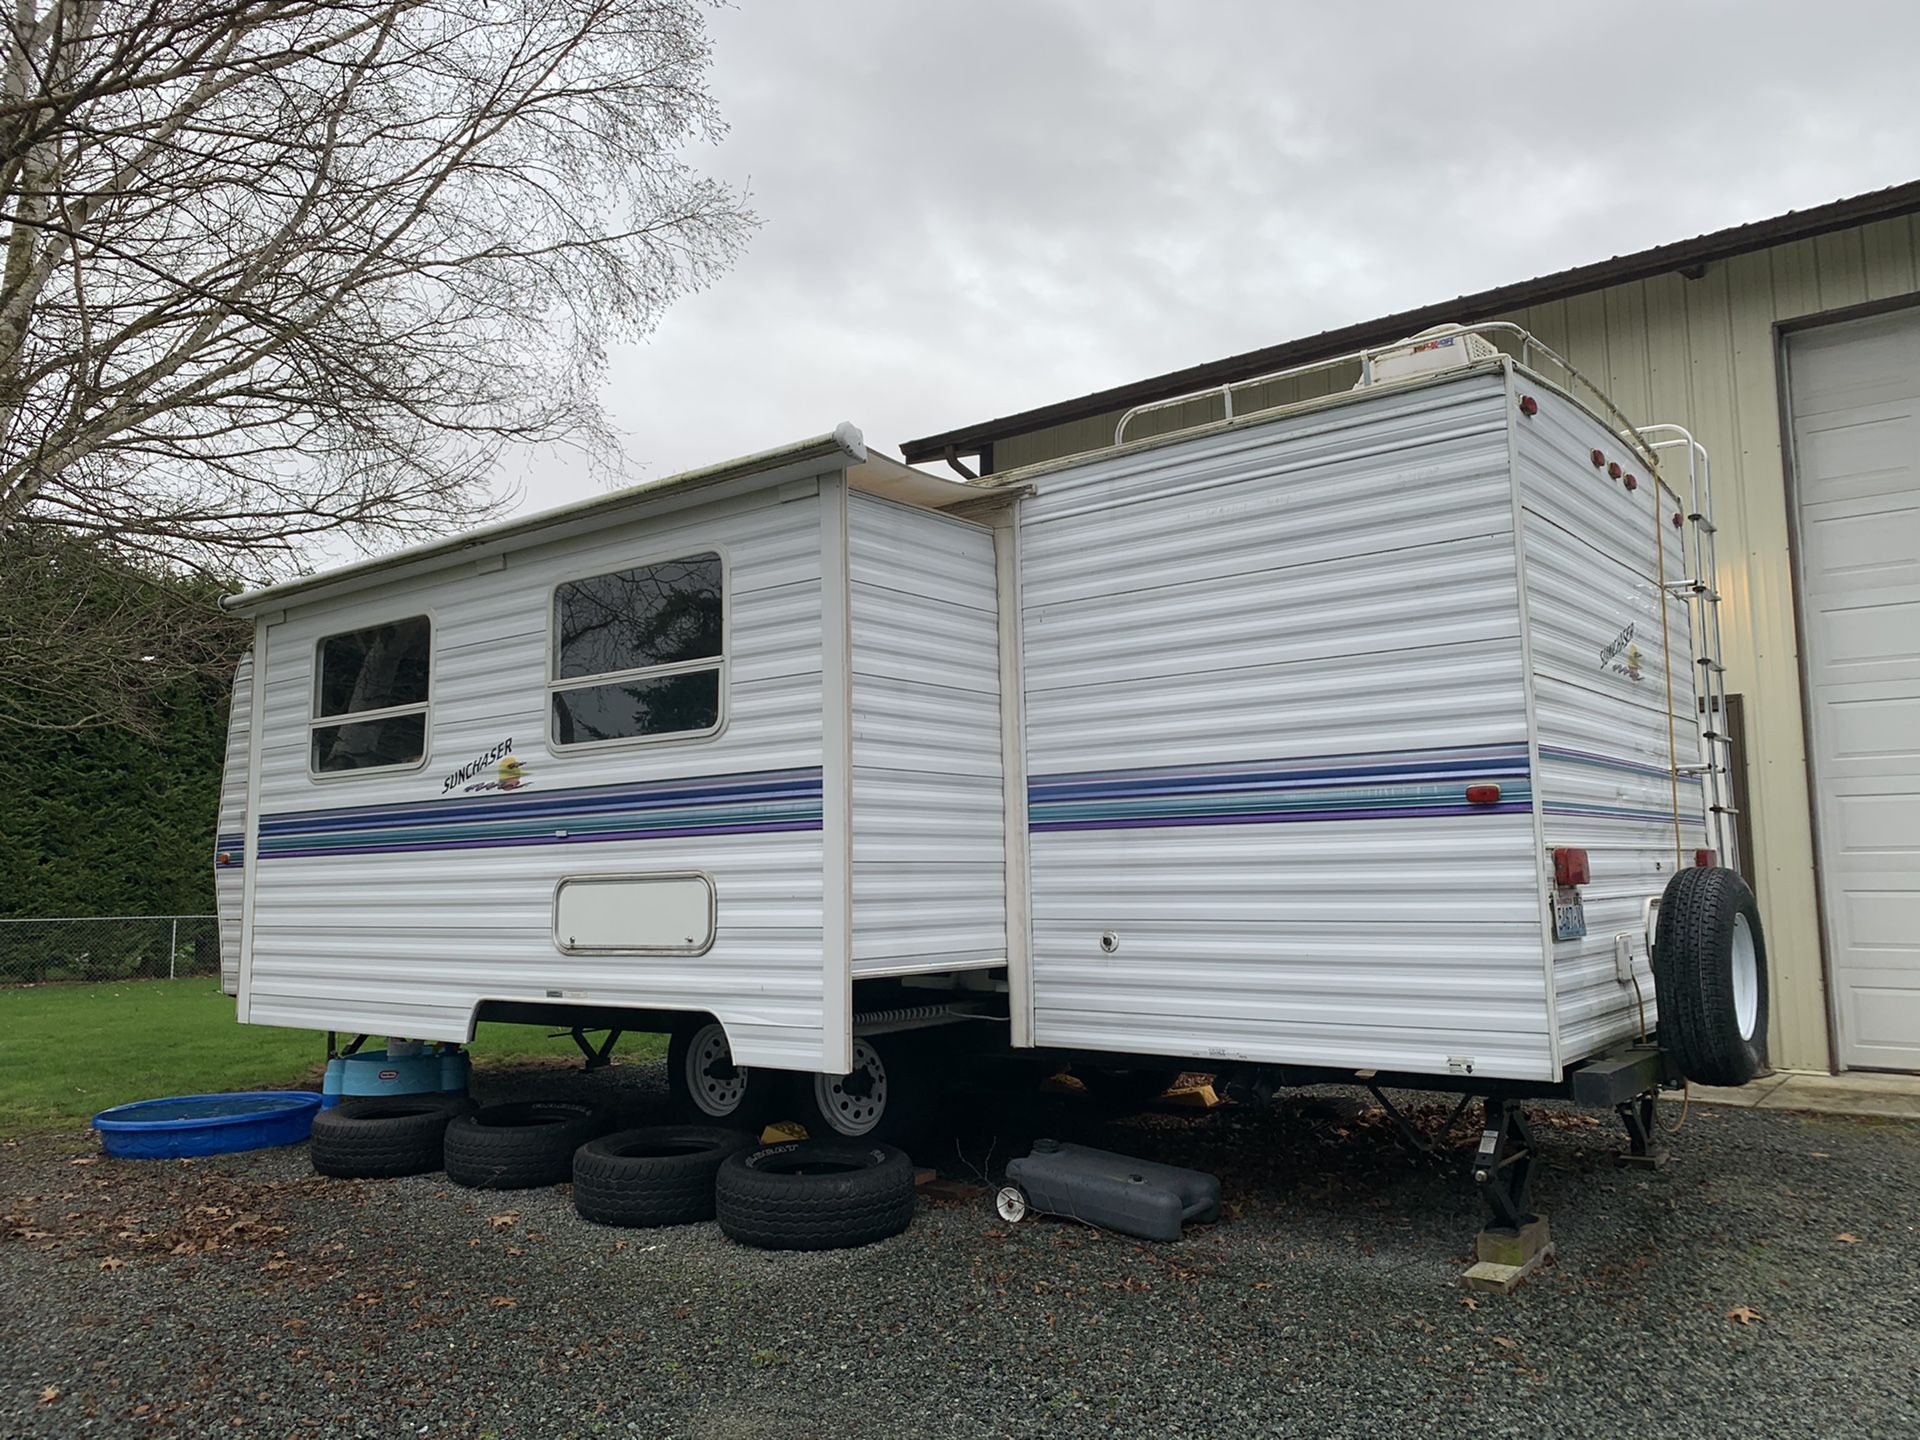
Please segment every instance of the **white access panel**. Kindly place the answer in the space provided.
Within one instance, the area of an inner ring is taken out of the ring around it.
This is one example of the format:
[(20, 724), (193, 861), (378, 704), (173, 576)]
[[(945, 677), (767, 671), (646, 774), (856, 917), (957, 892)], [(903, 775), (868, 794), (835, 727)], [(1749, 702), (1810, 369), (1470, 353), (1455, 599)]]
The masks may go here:
[(1920, 309), (1795, 333), (1787, 348), (1797, 520), (1799, 582), (1824, 915), (1840, 1063), (1846, 1067), (1920, 1071), (1920, 398)]

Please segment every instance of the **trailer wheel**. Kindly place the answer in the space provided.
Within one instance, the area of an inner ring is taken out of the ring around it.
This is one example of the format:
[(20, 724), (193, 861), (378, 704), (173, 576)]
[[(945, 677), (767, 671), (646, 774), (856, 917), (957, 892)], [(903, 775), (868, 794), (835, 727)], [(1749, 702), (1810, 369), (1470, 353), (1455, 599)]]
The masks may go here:
[(807, 1084), (801, 1118), (810, 1136), (893, 1143), (912, 1135), (924, 1117), (933, 1097), (933, 1079), (922, 1057), (909, 1049), (910, 1034), (854, 1039), (852, 1069), (846, 1076), (818, 1074)]
[(1681, 869), (1669, 880), (1659, 908), (1652, 962), (1659, 1013), (1659, 1039), (1687, 1079), (1710, 1085), (1739, 1087), (1765, 1070), (1769, 997), (1765, 944), (1755, 897), (1739, 874), (1726, 868)]
[(1129, 1067), (1087, 1066), (1076, 1064), (1071, 1071), (1095, 1100), (1116, 1110), (1131, 1114), (1143, 1109), (1157, 1100), (1179, 1079), (1182, 1072), (1178, 1066), (1149, 1065)]
[(715, 1212), (715, 1174), (727, 1156), (752, 1147), (753, 1139), (738, 1132), (708, 1126), (654, 1126), (624, 1131), (589, 1141), (576, 1150), (573, 1161), (574, 1202), (577, 1213), (588, 1221), (608, 1225), (643, 1227), (686, 1224), (712, 1219)]
[(910, 1225), (917, 1199), (911, 1162), (903, 1152), (891, 1146), (809, 1140), (738, 1152), (721, 1163), (716, 1179), (716, 1211), (721, 1230), (738, 1243), (769, 1250), (824, 1250), (862, 1246), (903, 1232)]
[(575, 1150), (609, 1128), (600, 1110), (578, 1103), (538, 1101), (487, 1106), (472, 1114), (458, 1117), (447, 1126), (444, 1149), (445, 1170), (449, 1179), (463, 1186), (482, 1189), (525, 1189), (564, 1182), (570, 1178)]
[(716, 1021), (705, 1021), (674, 1030), (670, 1040), (667, 1071), (675, 1111), (694, 1123), (727, 1125), (756, 1130), (772, 1118), (779, 1099), (779, 1075), (757, 1068), (734, 1065), (726, 1030)]
[(413, 1096), (349, 1098), (315, 1116), (309, 1147), (311, 1163), (318, 1174), (339, 1178), (386, 1178), (434, 1172), (442, 1168), (444, 1135), (450, 1121), (472, 1107), (465, 1097), (425, 1095)]

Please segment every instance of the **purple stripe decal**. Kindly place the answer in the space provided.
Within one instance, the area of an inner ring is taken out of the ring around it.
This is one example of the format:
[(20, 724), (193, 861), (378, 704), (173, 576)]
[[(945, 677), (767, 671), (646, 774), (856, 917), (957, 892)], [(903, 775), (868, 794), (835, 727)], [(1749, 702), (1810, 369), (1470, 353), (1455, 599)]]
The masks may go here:
[(1530, 805), (1523, 803), (1501, 803), (1489, 805), (1449, 805), (1301, 810), (1208, 816), (1176, 816), (1052, 821), (1034, 820), (1029, 827), (1034, 832), (1160, 828), (1202, 826), (1287, 823), (1335, 820), (1417, 818), (1447, 816), (1530, 813)]
[(522, 836), (435, 841), (401, 842), (361, 846), (337, 846), (275, 850), (272, 858), (399, 853), (403, 852), (501, 848), (520, 846), (592, 843), (606, 841), (806, 831), (820, 831), (822, 823), (818, 818), (802, 820), (604, 832), (575, 835)]

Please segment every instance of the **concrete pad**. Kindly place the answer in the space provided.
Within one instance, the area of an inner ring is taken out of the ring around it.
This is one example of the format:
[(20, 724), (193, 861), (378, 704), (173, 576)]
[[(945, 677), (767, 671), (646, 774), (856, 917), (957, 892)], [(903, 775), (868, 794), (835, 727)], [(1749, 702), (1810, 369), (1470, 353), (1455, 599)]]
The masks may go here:
[(1691, 1098), (1695, 1103), (1811, 1113), (1857, 1115), (1920, 1119), (1920, 1075), (1900, 1075), (1850, 1071), (1837, 1075), (1802, 1072), (1776, 1072), (1743, 1088), (1691, 1087)]

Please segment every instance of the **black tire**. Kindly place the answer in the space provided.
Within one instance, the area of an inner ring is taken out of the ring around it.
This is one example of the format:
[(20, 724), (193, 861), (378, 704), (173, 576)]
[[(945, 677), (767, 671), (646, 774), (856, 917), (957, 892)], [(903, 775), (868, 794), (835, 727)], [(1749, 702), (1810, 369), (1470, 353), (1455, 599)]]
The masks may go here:
[(1687, 1080), (1715, 1086), (1743, 1086), (1765, 1070), (1769, 998), (1765, 944), (1757, 904), (1751, 890), (1736, 872), (1722, 868), (1697, 868), (1678, 871), (1668, 883), (1659, 909), (1652, 962), (1657, 998), (1659, 1040)]
[(462, 1186), (481, 1189), (525, 1189), (566, 1182), (571, 1176), (574, 1151), (609, 1128), (604, 1115), (594, 1107), (570, 1102), (538, 1101), (487, 1106), (472, 1114), (455, 1118), (446, 1128), (443, 1165), (449, 1179)]
[(464, 1097), (426, 1095), (350, 1098), (315, 1116), (308, 1150), (316, 1173), (337, 1178), (386, 1178), (434, 1172), (442, 1168), (444, 1135), (450, 1121), (471, 1107)]
[(726, 1033), (717, 1021), (702, 1017), (676, 1028), (671, 1037), (666, 1067), (673, 1112), (688, 1123), (737, 1128), (757, 1132), (770, 1121), (787, 1117), (777, 1113), (787, 1098), (780, 1073), (753, 1067), (733, 1067)]
[(646, 1227), (695, 1223), (715, 1217), (715, 1174), (726, 1157), (753, 1147), (754, 1139), (738, 1132), (707, 1126), (654, 1126), (624, 1131), (588, 1141), (576, 1151), (573, 1161), (574, 1202), (578, 1215), (589, 1221), (606, 1225)]
[(1140, 1111), (1159, 1099), (1179, 1078), (1183, 1072), (1179, 1066), (1144, 1064), (1132, 1067), (1075, 1065), (1071, 1072), (1097, 1102), (1117, 1112), (1130, 1114)]
[(739, 1243), (768, 1250), (827, 1250), (865, 1245), (901, 1233), (910, 1226), (916, 1202), (912, 1163), (903, 1152), (891, 1146), (808, 1140), (754, 1149), (732, 1155), (721, 1164), (716, 1179), (716, 1209), (721, 1231)]
[(817, 1075), (799, 1077), (798, 1117), (812, 1139), (845, 1141), (861, 1145), (896, 1144), (914, 1137), (927, 1120), (937, 1093), (926, 1035), (909, 1032), (876, 1037), (858, 1037), (854, 1042), (854, 1068), (847, 1076)]

